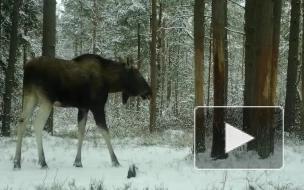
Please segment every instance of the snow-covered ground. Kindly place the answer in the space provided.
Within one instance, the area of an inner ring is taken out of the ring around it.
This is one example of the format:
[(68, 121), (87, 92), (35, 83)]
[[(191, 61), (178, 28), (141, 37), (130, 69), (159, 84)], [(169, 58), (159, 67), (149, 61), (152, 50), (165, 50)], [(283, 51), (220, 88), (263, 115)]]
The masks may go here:
[[(191, 146), (177, 146), (179, 141), (189, 141), (192, 134), (186, 134), (179, 131), (165, 131), (158, 140), (163, 140), (167, 142), (152, 143), (153, 137), (146, 137), (117, 139), (113, 139), (113, 146), (120, 163), (123, 166), (116, 168), (111, 166), (110, 157), (103, 139), (93, 140), (89, 139), (84, 142), (82, 157), (83, 168), (75, 168), (73, 165), (76, 153), (77, 139), (54, 137), (44, 134), (44, 148), (46, 159), (49, 169), (42, 171), (37, 163), (37, 153), (35, 137), (33, 136), (24, 138), (22, 149), (22, 168), (18, 171), (13, 170), (13, 160), (15, 149), (15, 138), (0, 138), (0, 190), (5, 189), (83, 189), (154, 189), (193, 190), (197, 189), (202, 190), (214, 190), (218, 189), (223, 190), (271, 189), (282, 190), (304, 190), (304, 145), (287, 140), (285, 144), (285, 167), (279, 171), (248, 171), (244, 170), (232, 171), (202, 171), (194, 169), (193, 158), (191, 151)], [(135, 178), (127, 179), (127, 175), (129, 167), (133, 162), (138, 168), (137, 175)], [(205, 153), (205, 160), (210, 162), (210, 154)], [(237, 159), (234, 154), (231, 154), (229, 159)], [(175, 143), (171, 143), (174, 139), (178, 139)], [(212, 161), (215, 163), (223, 161)]]

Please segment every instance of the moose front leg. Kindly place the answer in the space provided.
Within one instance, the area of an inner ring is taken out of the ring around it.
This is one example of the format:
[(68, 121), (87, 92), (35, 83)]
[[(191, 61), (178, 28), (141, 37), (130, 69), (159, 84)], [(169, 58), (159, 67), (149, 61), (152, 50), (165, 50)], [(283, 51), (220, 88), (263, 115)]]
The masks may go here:
[(74, 164), (75, 167), (82, 167), (81, 157), (81, 153), (83, 141), (84, 140), (86, 124), (88, 112), (88, 110), (84, 109), (79, 109), (78, 114), (78, 146), (77, 153)]
[(109, 151), (112, 163), (112, 165), (116, 167), (120, 166), (120, 165), (115, 154), (110, 140), (109, 131), (107, 126), (105, 117), (105, 113), (103, 109), (99, 109), (101, 110), (96, 110), (92, 111), (93, 113), (96, 124), (106, 142), (108, 150)]

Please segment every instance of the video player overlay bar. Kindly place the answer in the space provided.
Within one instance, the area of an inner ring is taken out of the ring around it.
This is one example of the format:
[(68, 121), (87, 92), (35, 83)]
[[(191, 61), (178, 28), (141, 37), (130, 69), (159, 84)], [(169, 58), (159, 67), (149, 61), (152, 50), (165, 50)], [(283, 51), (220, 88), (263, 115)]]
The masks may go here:
[(224, 107), (214, 106), (199, 106), (194, 109), (194, 165), (197, 169), (208, 170), (259, 170), (278, 170), (283, 168), (284, 164), (284, 111), (282, 107), (276, 106), (267, 106), (262, 107), (256, 106), (228, 106)]

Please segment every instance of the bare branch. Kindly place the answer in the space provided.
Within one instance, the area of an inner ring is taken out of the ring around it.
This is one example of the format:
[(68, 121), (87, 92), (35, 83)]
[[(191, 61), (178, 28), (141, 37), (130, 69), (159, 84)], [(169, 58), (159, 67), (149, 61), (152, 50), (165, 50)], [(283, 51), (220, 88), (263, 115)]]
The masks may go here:
[(245, 35), (245, 33), (240, 31), (233, 30), (226, 27), (225, 27), (227, 30), (231, 32), (240, 34)]
[(235, 2), (236, 1), (230, 0), (229, 0), (230, 2), (244, 9), (245, 9), (245, 7), (241, 5), (240, 4)]

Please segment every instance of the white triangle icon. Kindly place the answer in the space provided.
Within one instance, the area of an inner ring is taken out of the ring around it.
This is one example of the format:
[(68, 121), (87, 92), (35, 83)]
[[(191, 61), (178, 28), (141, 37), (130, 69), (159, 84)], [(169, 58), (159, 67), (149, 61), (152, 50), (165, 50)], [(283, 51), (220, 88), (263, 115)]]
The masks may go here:
[(238, 129), (237, 129), (229, 124), (225, 123), (225, 152), (227, 153), (232, 150), (254, 139), (254, 137), (245, 133)]

